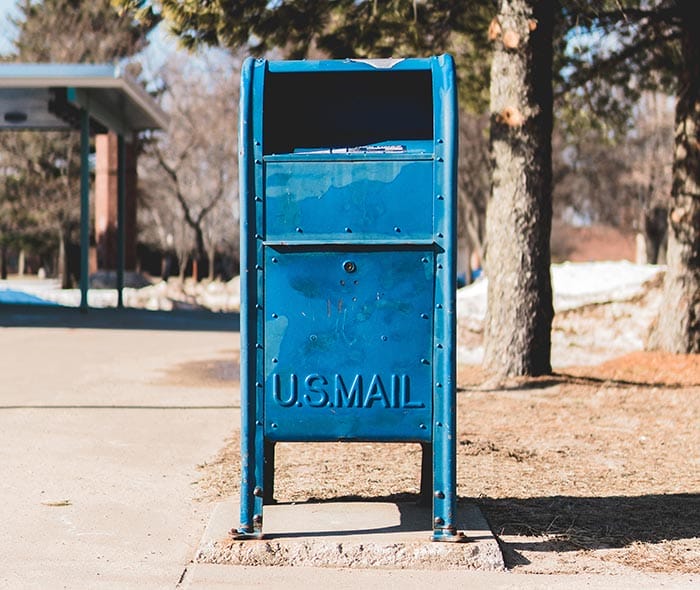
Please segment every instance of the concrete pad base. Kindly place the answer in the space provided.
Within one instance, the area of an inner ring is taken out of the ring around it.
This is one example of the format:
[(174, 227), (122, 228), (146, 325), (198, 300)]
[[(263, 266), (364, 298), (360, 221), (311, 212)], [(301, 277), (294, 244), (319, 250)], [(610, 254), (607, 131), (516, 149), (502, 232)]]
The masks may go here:
[(355, 568), (437, 569), (454, 568), (495, 571), (504, 569), (502, 553), (479, 509), (473, 505), (459, 505), (457, 528), (466, 534), (468, 543), (431, 542), (431, 508), (409, 503), (355, 502), (338, 502), (283, 504), (264, 506), (264, 539), (233, 540), (229, 532), (239, 523), (239, 510), (237, 501), (230, 500), (216, 505), (194, 561), (201, 563), (238, 565)]

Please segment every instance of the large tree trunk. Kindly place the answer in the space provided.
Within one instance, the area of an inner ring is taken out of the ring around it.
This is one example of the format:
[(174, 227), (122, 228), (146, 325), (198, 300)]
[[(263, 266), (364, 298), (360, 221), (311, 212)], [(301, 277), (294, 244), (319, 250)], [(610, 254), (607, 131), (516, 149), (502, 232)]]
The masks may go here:
[(497, 19), (492, 23), (489, 33), (496, 45), (491, 70), (491, 149), (493, 164), (493, 185), (487, 211), (485, 268), (488, 281), (488, 309), (485, 328), (485, 369), (498, 376), (537, 375), (551, 373), (551, 327), (553, 314), (550, 272), (550, 242), (552, 210), (552, 168), (551, 157), (552, 111), (552, 38), (553, 4), (551, 0), (501, 0)]
[(695, 3), (687, 0), (679, 2), (683, 14), (680, 20), (682, 29), (682, 67), (679, 76), (679, 92), (676, 109), (675, 145), (672, 192), (669, 210), (669, 224), (667, 254), (667, 270), (664, 282), (664, 295), (659, 316), (649, 342), (650, 348), (677, 353), (700, 353), (700, 37), (697, 33), (697, 20), (694, 16)]

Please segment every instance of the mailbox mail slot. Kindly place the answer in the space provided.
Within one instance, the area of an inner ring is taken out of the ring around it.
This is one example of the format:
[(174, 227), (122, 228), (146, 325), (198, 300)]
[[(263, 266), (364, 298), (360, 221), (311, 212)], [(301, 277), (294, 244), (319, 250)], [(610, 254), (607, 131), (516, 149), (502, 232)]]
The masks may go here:
[(434, 541), (460, 541), (464, 538), (455, 528), (456, 491), (455, 456), (455, 193), (456, 108), (453, 63), (449, 55), (423, 59), (356, 61), (281, 62), (248, 59), (243, 67), (240, 114), (241, 250), (241, 359), (242, 435), (241, 538), (262, 536), (263, 504), (272, 496), (275, 442), (340, 441), (418, 442), (424, 449), (422, 492), (432, 491)]

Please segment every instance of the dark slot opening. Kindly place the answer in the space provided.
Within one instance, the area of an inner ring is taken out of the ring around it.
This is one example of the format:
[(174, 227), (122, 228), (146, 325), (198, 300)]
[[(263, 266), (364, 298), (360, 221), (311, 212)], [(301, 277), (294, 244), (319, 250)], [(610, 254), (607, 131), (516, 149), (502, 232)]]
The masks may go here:
[(269, 73), (265, 82), (264, 109), (264, 154), (290, 153), (300, 148), (332, 148), (355, 147), (390, 141), (430, 140), (433, 136), (432, 83), (430, 71), (400, 71)]

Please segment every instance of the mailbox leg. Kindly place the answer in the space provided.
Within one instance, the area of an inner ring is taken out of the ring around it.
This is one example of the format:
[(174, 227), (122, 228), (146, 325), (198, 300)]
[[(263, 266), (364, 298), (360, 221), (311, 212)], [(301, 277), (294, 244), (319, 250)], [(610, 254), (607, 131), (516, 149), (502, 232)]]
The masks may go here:
[(441, 436), (434, 441), (433, 463), (435, 467), (433, 478), (434, 482), (433, 503), (433, 531), (432, 540), (443, 542), (467, 542), (467, 537), (456, 528), (456, 467), (455, 452), (449, 452), (454, 443), (454, 437), (447, 432), (447, 424), (439, 422), (436, 430)]
[(437, 398), (435, 405), (435, 420), (433, 430), (433, 531), (432, 540), (444, 542), (464, 542), (468, 539), (463, 533), (458, 531), (456, 525), (456, 419), (454, 409), (455, 390), (445, 390), (447, 395), (441, 398)]
[(240, 527), (231, 531), (233, 538), (238, 539), (253, 539), (262, 537), (263, 511), (264, 447), (264, 439), (262, 425), (262, 411), (258, 402), (254, 375), (251, 374), (255, 367), (249, 361), (247, 348), (242, 347), (241, 354), (241, 477), (240, 504)]
[(233, 538), (238, 540), (262, 538), (264, 492), (259, 483), (264, 480), (264, 460), (263, 443), (261, 435), (253, 436), (246, 436), (246, 433), (242, 432), (242, 463), (240, 509), (240, 527), (231, 531)]

